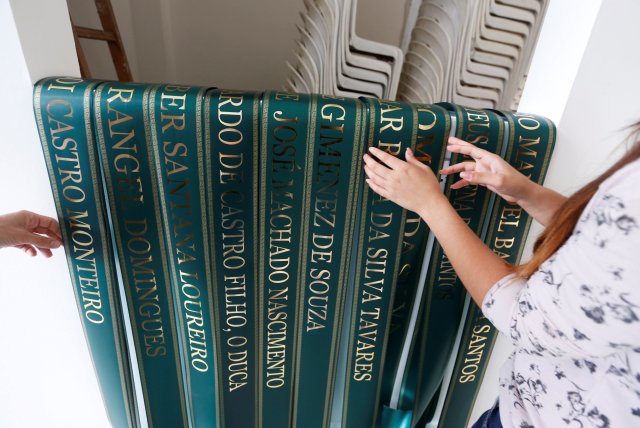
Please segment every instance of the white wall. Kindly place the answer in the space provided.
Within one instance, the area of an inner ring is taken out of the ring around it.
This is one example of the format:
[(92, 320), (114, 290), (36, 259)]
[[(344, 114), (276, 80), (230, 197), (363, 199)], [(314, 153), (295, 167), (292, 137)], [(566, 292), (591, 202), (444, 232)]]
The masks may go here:
[[(83, 334), (62, 250), (55, 250), (53, 259), (31, 258), (17, 249), (1, 249), (0, 255), (0, 427), (108, 427), (105, 413)], [(2, 63), (0, 91), (3, 100), (0, 104), (1, 132), (0, 141), (0, 213), (27, 209), (56, 217), (55, 210), (31, 105), (33, 81), (48, 75), (79, 74), (64, 0), (0, 0), (0, 56)]]

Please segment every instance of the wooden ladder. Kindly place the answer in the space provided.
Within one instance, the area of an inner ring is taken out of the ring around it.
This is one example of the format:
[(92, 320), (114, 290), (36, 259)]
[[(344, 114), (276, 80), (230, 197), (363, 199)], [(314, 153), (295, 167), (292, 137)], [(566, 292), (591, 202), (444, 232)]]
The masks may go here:
[(102, 30), (93, 29), (76, 25), (71, 21), (76, 48), (82, 77), (87, 78), (91, 78), (91, 73), (85, 56), (79, 40), (81, 38), (106, 41), (108, 45), (116, 72), (119, 81), (131, 81), (133, 80), (112, 7), (110, 0), (94, 0), (102, 26)]

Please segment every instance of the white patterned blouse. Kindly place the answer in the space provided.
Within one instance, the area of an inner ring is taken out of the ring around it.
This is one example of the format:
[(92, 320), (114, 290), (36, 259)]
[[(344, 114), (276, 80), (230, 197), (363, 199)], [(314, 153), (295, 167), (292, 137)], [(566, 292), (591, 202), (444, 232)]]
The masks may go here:
[(512, 340), (516, 348), (502, 369), (500, 377), (500, 415), (503, 426), (519, 428), (532, 427), (640, 427), (640, 160), (636, 160), (618, 171), (603, 183), (585, 209), (568, 241), (526, 281), (510, 275), (497, 282), (486, 295), (482, 307), (485, 315), (503, 333)]

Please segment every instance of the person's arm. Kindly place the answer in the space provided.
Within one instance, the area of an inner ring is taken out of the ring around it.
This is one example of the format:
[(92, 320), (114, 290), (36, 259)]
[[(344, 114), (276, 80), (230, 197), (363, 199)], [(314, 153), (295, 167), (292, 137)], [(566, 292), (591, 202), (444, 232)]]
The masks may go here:
[(498, 282), (485, 297), (482, 309), (484, 315), (522, 350), (539, 355), (578, 358), (602, 357), (624, 351), (638, 350), (640, 343), (640, 290), (638, 286), (640, 267), (637, 250), (640, 246), (640, 196), (637, 191), (640, 180), (640, 168), (636, 167), (635, 172), (628, 171), (614, 182), (605, 182), (582, 215), (571, 238), (528, 279), (508, 277)]
[(451, 187), (457, 189), (470, 184), (476, 184), (485, 186), (502, 197), (509, 202), (516, 203), (541, 224), (546, 226), (561, 205), (566, 201), (566, 197), (552, 190), (539, 185), (533, 182), (510, 165), (503, 159), (495, 154), (488, 152), (462, 140), (451, 137), (447, 149), (451, 152), (470, 156), (473, 160), (466, 161), (444, 168), (441, 172), (445, 174), (460, 173), (461, 179)]
[(0, 248), (7, 247), (14, 247), (24, 251), (31, 256), (35, 256), (38, 251), (46, 257), (52, 257), (51, 250), (60, 247), (62, 240), (58, 223), (55, 219), (24, 210), (3, 215), (0, 215)]
[(406, 154), (407, 163), (376, 148), (371, 148), (371, 154), (386, 165), (381, 164), (369, 155), (365, 155), (365, 170), (368, 177), (367, 183), (375, 192), (407, 209), (418, 213), (428, 225), (450, 260), (459, 277), (475, 301), (480, 305), (489, 289), (500, 279), (512, 272), (512, 268), (486, 246), (466, 225), (442, 193), (437, 179), (429, 167), (416, 160), (409, 149)]
[(438, 197), (429, 199), (418, 212), (423, 220), (428, 224), (447, 256), (463, 284), (476, 303), (481, 306), (487, 292), (496, 282), (513, 271), (513, 268), (497, 255), (478, 238), (457, 213), (443, 194)]

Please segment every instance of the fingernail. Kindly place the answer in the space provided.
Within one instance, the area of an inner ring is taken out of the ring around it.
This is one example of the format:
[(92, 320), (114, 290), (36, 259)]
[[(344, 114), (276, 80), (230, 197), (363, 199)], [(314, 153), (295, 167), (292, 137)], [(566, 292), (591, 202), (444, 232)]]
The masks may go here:
[(61, 244), (61, 242), (56, 240), (51, 240), (50, 243), (50, 247), (53, 248), (58, 248)]
[(471, 173), (467, 172), (460, 172), (460, 177), (464, 179), (470, 179), (471, 177)]

